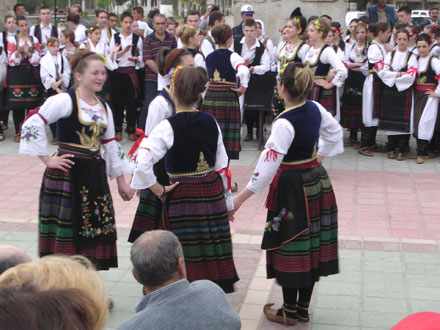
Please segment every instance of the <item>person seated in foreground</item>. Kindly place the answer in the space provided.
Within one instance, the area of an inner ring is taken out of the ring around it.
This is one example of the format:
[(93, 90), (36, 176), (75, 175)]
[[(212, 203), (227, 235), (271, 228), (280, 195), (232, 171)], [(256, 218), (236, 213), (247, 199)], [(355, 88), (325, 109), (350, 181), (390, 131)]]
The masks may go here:
[(0, 274), (1, 274), (8, 269), (22, 263), (30, 262), (31, 258), (23, 251), (13, 246), (9, 245), (0, 245)]
[(131, 259), (133, 266), (133, 274), (136, 280), (144, 286), (145, 295), (136, 307), (136, 314), (123, 323), (118, 330), (165, 329), (170, 330), (177, 329), (190, 329), (194, 330), (201, 329), (220, 330), (241, 329), (241, 322), (237, 313), (233, 310), (221, 288), (211, 281), (201, 280), (190, 283), (186, 278), (182, 248), (176, 235), (169, 231), (155, 230), (144, 233), (136, 240), (131, 249)]

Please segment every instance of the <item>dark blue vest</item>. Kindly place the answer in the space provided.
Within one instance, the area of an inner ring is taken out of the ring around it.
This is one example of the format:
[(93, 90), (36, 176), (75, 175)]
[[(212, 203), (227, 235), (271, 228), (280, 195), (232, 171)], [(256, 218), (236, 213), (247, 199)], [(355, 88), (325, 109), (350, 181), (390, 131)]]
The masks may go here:
[(428, 64), (426, 70), (418, 73), (416, 81), (416, 85), (420, 86), (427, 85), (432, 85), (436, 87), (438, 82), (435, 78), (436, 74), (434, 70), (432, 68), (431, 62), (433, 57), (431, 56), (428, 62)]
[(195, 111), (196, 112), (180, 112), (168, 118), (174, 133), (174, 141), (173, 145), (166, 155), (165, 160), (166, 169), (170, 176), (174, 174), (179, 174), (194, 175), (207, 173), (215, 167), (218, 137), (218, 130), (216, 122), (213, 116), (207, 113)]
[[(71, 143), (83, 146), (89, 148), (95, 148), (99, 150), (100, 142), (108, 127), (98, 124), (96, 130), (94, 125), (81, 124), (78, 113), (78, 100), (74, 88), (67, 91), (72, 101), (72, 112), (69, 117), (60, 119), (56, 122), (56, 133), (58, 141), (62, 143)], [(104, 108), (106, 113), (105, 101), (100, 100)], [(81, 140), (80, 136), (84, 137)]]
[(220, 78), (226, 80), (224, 81), (229, 82), (236, 83), (236, 72), (235, 68), (233, 68), (231, 64), (230, 59), (232, 52), (226, 49), (218, 49), (209, 54), (206, 59), (206, 66), (208, 74), (209, 80), (213, 80), (216, 69), (220, 73)]
[(306, 101), (305, 104), (297, 108), (290, 110), (279, 116), (277, 120), (282, 119), (288, 120), (292, 125), (295, 131), (295, 136), (287, 154), (284, 156), (283, 163), (298, 162), (300, 161), (313, 159), (316, 155), (319, 137), (319, 133), (321, 122), (321, 114), (317, 105), (311, 101)]
[(331, 66), (329, 63), (325, 64), (321, 62), (320, 58), (323, 51), (328, 47), (329, 47), (326, 43), (321, 49), (317, 59), (315, 63), (307, 63), (314, 73), (314, 76), (319, 76), (323, 77), (328, 75), (328, 73), (330, 70)]

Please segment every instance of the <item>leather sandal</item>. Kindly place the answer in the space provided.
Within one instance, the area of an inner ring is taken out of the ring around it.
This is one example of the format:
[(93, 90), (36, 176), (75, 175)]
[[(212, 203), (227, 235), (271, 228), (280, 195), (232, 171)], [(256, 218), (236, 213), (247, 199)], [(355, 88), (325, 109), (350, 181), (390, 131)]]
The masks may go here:
[(277, 310), (270, 308), (275, 304), (273, 303), (269, 303), (271, 304), (266, 304), (263, 309), (264, 315), (271, 321), (285, 325), (285, 326), (294, 325), (297, 323), (297, 320), (292, 318), (287, 317), (283, 309), (283, 316), (281, 316), (277, 315)]
[(405, 160), (405, 154), (403, 153), (398, 153), (398, 156), (397, 154), (396, 160), (401, 161)]
[(373, 157), (373, 155), (372, 151), (368, 148), (362, 148), (358, 149), (359, 154), (370, 157)]
[(0, 134), (0, 141), (4, 141), (5, 137), (5, 135), (4, 134)]
[(388, 155), (387, 158), (390, 159), (395, 159), (397, 156), (395, 152), (394, 151), (390, 151), (389, 153), (388, 151)]
[(422, 164), (426, 161), (425, 160), (429, 159), (429, 156), (417, 156), (416, 161), (417, 164)]

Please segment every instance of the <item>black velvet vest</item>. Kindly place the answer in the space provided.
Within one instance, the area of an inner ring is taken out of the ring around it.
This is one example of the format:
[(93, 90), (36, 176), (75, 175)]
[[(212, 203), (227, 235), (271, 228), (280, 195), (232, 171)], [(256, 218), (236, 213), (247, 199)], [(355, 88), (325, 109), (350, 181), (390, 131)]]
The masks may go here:
[(314, 73), (315, 78), (316, 77), (326, 77), (328, 73), (330, 70), (331, 66), (329, 63), (327, 64), (322, 63), (320, 59), (322, 52), (328, 47), (329, 47), (326, 43), (321, 49), (318, 56), (316, 61), (313, 63), (306, 62), (306, 63)]
[(427, 67), (425, 71), (419, 72), (416, 81), (416, 85), (420, 86), (427, 85), (432, 85), (437, 86), (438, 81), (435, 78), (436, 74), (434, 70), (432, 68), (431, 62), (433, 57), (431, 55), (430, 58), (428, 62)]
[(229, 82), (236, 83), (236, 68), (233, 68), (231, 64), (230, 59), (232, 52), (226, 49), (218, 49), (209, 54), (206, 59), (206, 66), (208, 74), (209, 80), (217, 80), (215, 76), (216, 71), (220, 74), (220, 79), (224, 79), (225, 82)]

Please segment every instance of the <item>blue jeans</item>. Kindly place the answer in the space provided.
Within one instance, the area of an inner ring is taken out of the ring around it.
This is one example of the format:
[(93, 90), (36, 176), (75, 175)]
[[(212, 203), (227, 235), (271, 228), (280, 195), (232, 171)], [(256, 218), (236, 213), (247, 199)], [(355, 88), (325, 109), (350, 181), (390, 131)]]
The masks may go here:
[(144, 130), (148, 113), (148, 109), (149, 105), (151, 102), (158, 94), (159, 93), (157, 89), (158, 88), (157, 81), (155, 82), (149, 81), (145, 81), (144, 89), (145, 91), (145, 96), (143, 104), (141, 109), (138, 126), (140, 129)]

